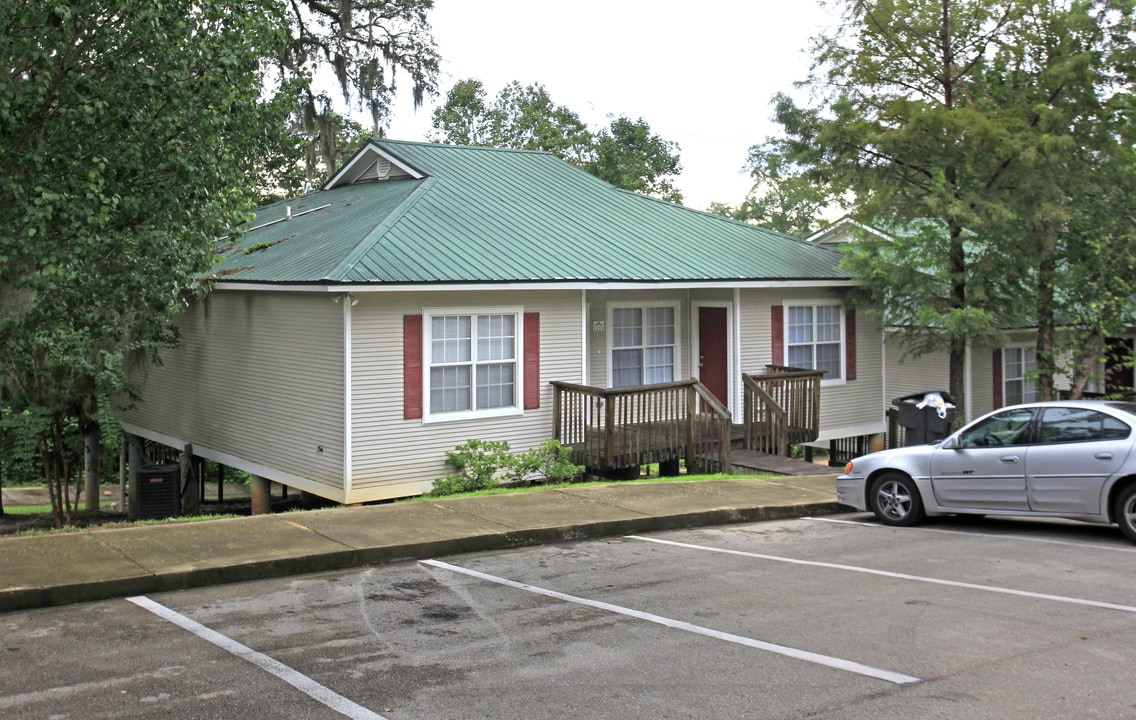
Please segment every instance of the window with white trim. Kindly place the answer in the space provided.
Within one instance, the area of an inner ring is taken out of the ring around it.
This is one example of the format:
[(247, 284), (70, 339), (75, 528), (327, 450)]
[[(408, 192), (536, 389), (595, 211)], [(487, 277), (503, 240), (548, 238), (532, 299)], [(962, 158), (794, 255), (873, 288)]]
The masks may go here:
[(1036, 385), (1031, 376), (1036, 369), (1036, 348), (1025, 346), (1003, 348), (1003, 384), (1005, 405), (1011, 405), (1036, 401), (1037, 397)]
[(520, 310), (490, 310), (474, 313), (460, 311), (438, 310), (425, 312), (426, 390), (428, 416), (438, 419), (459, 418), (470, 416), (507, 414), (519, 410), (521, 399), (518, 359), (521, 355)]
[(612, 387), (625, 387), (670, 382), (676, 378), (676, 362), (677, 356), (676, 307), (672, 305), (659, 306), (612, 307), (610, 311), (611, 317), (611, 336), (610, 361)]
[(785, 305), (786, 364), (794, 367), (826, 371), (821, 381), (843, 380), (844, 343), (843, 338), (843, 307), (839, 304), (815, 304), (811, 305)]

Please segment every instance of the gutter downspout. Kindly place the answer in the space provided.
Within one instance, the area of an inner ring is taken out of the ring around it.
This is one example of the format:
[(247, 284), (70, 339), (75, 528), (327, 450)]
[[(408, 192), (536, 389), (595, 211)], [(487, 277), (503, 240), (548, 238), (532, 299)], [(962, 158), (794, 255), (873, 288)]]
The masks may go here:
[(349, 292), (343, 297), (344, 369), (344, 433), (343, 456), (343, 491), (346, 505), (351, 503), (353, 461), (352, 454), (352, 415), (353, 411), (352, 388), (352, 306), (355, 301)]

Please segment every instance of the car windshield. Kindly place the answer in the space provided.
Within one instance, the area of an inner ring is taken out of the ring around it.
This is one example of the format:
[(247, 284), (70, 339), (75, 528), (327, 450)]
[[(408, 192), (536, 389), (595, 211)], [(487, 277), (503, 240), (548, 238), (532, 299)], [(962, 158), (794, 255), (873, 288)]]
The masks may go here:
[(1135, 417), (1136, 417), (1136, 403), (1132, 402), (1110, 402), (1107, 403), (1109, 407), (1126, 413)]
[(1014, 445), (1026, 442), (1034, 412), (1031, 408), (1016, 408), (996, 414), (978, 422), (964, 430), (958, 436), (959, 446), (964, 448)]

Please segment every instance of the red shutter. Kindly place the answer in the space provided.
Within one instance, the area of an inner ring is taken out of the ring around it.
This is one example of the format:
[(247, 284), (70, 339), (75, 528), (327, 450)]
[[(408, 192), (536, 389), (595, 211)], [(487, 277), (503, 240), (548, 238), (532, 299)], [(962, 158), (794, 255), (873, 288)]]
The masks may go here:
[(540, 383), (540, 312), (526, 312), (523, 319), (524, 325), (524, 358), (523, 362), (524, 382), (524, 409), (536, 409), (540, 407), (541, 388)]
[(1002, 407), (1004, 403), (1003, 395), (1002, 360), (1002, 351), (998, 349), (992, 352), (993, 360), (993, 407), (996, 409)]
[(846, 310), (845, 325), (845, 360), (846, 380), (851, 381), (856, 380), (857, 376), (856, 353), (856, 316), (854, 308)]
[(404, 315), (404, 322), (404, 419), (423, 418), (423, 336), (423, 317), (419, 315)]
[(776, 365), (783, 365), (785, 362), (784, 345), (784, 307), (780, 305), (771, 306), (771, 364)]

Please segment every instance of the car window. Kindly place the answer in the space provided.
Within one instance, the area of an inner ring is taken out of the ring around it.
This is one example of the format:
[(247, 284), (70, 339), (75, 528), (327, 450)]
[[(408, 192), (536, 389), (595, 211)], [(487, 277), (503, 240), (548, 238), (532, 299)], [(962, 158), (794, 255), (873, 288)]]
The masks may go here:
[(1020, 408), (996, 414), (964, 430), (959, 436), (959, 447), (991, 447), (1022, 444), (1028, 442), (1031, 422), (1033, 418), (1033, 411), (1027, 408)]
[(1131, 432), (1130, 427), (1119, 419), (1110, 416), (1106, 416), (1103, 422), (1103, 437), (1106, 439), (1120, 439), (1127, 438)]
[(1108, 405), (1111, 409), (1119, 410), (1133, 416), (1136, 416), (1136, 403), (1130, 402), (1109, 402)]
[(1039, 433), (1039, 443), (1062, 443), (1109, 439), (1117, 439), (1128, 437), (1129, 427), (1119, 420), (1105, 414), (1090, 409), (1059, 407), (1045, 409), (1041, 422)]

